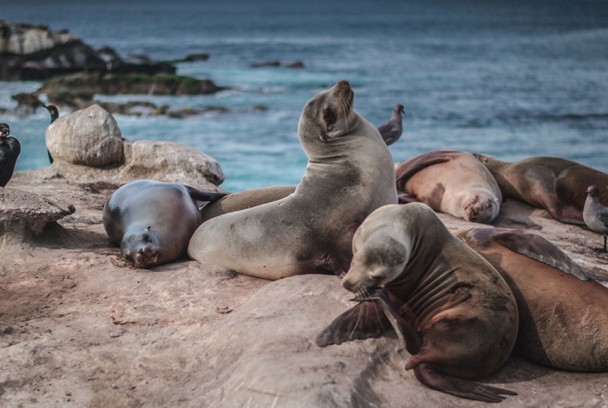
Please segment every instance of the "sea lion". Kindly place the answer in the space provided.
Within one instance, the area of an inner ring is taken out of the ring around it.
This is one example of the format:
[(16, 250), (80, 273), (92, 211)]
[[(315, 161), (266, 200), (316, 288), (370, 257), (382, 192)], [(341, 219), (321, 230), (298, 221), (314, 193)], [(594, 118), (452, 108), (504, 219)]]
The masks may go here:
[(10, 126), (6, 123), (0, 123), (0, 186), (3, 187), (9, 182), (13, 175), (17, 159), (21, 151), (21, 146), (19, 141), (14, 137), (10, 136)]
[(249, 190), (228, 194), (216, 201), (206, 204), (201, 210), (202, 222), (205, 222), (220, 215), (254, 207), (281, 199), (287, 197), (295, 191), (296, 186), (274, 186)]
[(511, 288), (518, 304), (520, 325), (515, 351), (533, 362), (547, 366), (565, 370), (592, 372), (608, 371), (608, 289), (594, 280), (582, 280), (569, 273), (580, 268), (555, 245), (539, 236), (515, 230), (500, 228), (474, 228), (456, 231), (456, 235), (487, 260), (500, 272)]
[(587, 196), (583, 210), (583, 219), (585, 223), (590, 229), (603, 235), (604, 241), (603, 247), (595, 250), (599, 252), (607, 252), (608, 224), (608, 208), (601, 204), (599, 201), (600, 192), (597, 186), (591, 185), (586, 190)]
[(532, 157), (513, 162), (505, 162), (488, 155), (474, 154), (488, 169), (497, 181), (504, 198), (512, 198), (526, 203), (536, 208), (543, 208), (554, 218), (560, 222), (583, 225), (583, 218), (582, 213), (586, 196), (583, 189), (590, 185), (597, 185), (602, 191), (601, 200), (608, 203), (608, 174), (566, 159), (551, 157)]
[(294, 193), (283, 199), (248, 209), (221, 215), (202, 224), (193, 235), (188, 248), (189, 256), (203, 263), (220, 264), (240, 273), (272, 280), (305, 273), (340, 273), (347, 269), (351, 258), (351, 243), (354, 232), (367, 215), (380, 206), (397, 202), (393, 164), (390, 153), (376, 128), (353, 110), (354, 94), (348, 81), (340, 81), (330, 89), (319, 93), (306, 104), (301, 115), (298, 127), (300, 142), (308, 158), (305, 174)]
[[(350, 268), (342, 281), (343, 287), (365, 298), (365, 292), (381, 287), (393, 304), (399, 305), (400, 329), (406, 340), (407, 350), (413, 355), (404, 368), (413, 369), (418, 380), (432, 388), (461, 397), (492, 402), (498, 402), (512, 392), (469, 381), (488, 375), (498, 369), (510, 355), (516, 339), (518, 324), (517, 305), (508, 285), (496, 270), (483, 258), (453, 236), (429, 207), (419, 202), (403, 205), (387, 205), (371, 213), (358, 229), (353, 238), (353, 256)], [(358, 338), (373, 337), (387, 325), (387, 316), (382, 314), (382, 304), (363, 302), (338, 317), (317, 337), (317, 345), (324, 346)]]
[(378, 130), (386, 144), (388, 146), (396, 142), (401, 137), (403, 128), (402, 121), (402, 116), (404, 112), (404, 106), (400, 104), (396, 104), (393, 108), (392, 114), (390, 120), (382, 125), (378, 126)]
[(106, 232), (112, 243), (119, 245), (124, 258), (134, 263), (137, 268), (146, 268), (175, 260), (185, 254), (189, 239), (201, 222), (201, 217), (196, 201), (214, 201), (226, 195), (222, 193), (204, 192), (184, 185), (153, 180), (136, 180), (117, 189), (106, 202), (103, 212), (103, 222)]
[(408, 160), (396, 166), (397, 188), (402, 202), (409, 202), (418, 201), (429, 205), (433, 210), (449, 214), (473, 222), (490, 223), (498, 216), (502, 199), (500, 188), (490, 173), (472, 154), (458, 151), (441, 150), (425, 153)]

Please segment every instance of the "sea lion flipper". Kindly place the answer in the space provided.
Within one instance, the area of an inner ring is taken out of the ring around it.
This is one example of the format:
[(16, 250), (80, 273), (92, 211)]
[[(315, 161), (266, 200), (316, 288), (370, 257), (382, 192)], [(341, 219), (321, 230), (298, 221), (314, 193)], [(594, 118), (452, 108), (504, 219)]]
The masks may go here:
[(364, 339), (379, 336), (387, 330), (390, 324), (382, 309), (381, 305), (372, 301), (366, 301), (358, 304), (340, 315), (327, 327), (318, 335), (315, 341), (319, 347), (323, 347), (334, 344), (340, 344), (344, 342), (359, 339)]
[(421, 363), (414, 370), (415, 375), (420, 382), (434, 389), (454, 395), (474, 400), (497, 403), (505, 399), (504, 395), (518, 395), (515, 392), (501, 388), (485, 385), (475, 382), (444, 375), (434, 370), (430, 364), (426, 363)]
[(213, 202), (218, 200), (227, 195), (227, 193), (208, 192), (197, 189), (186, 185), (187, 186), (183, 186), (187, 189), (189, 195), (194, 201), (203, 202)]
[(539, 235), (507, 230), (508, 231), (497, 231), (494, 235), (494, 240), (498, 243), (515, 252), (553, 267), (563, 272), (574, 276), (582, 280), (588, 280), (589, 278), (584, 270), (557, 246)]
[(453, 155), (456, 151), (443, 150), (438, 151), (434, 151), (408, 160), (400, 164), (396, 168), (396, 177), (398, 186), (403, 184), (416, 173), (424, 169), (433, 165), (447, 162), (453, 159)]

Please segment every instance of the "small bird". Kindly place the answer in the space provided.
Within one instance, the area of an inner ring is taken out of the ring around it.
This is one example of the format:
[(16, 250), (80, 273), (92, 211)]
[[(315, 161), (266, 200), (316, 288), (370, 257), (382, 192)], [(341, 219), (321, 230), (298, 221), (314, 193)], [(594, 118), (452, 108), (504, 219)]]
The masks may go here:
[(394, 143), (401, 137), (402, 131), (402, 115), (404, 112), (404, 106), (400, 104), (396, 104), (393, 109), (391, 119), (387, 122), (377, 127), (379, 131), (387, 146), (388, 146)]
[(591, 185), (586, 189), (587, 197), (584, 205), (583, 214), (583, 219), (586, 225), (592, 230), (603, 234), (604, 242), (603, 248), (596, 249), (597, 252), (607, 252), (608, 224), (608, 208), (603, 205), (599, 202), (599, 198), (600, 192), (597, 186)]
[[(51, 122), (50, 120), (51, 125), (55, 120), (57, 120), (59, 116), (59, 112), (56, 106), (51, 104), (45, 105), (43, 104), (42, 106), (47, 109), (51, 117)], [(50, 152), (47, 147), (47, 152), (50, 163), (52, 164), (54, 160), (50, 153)]]
[(14, 137), (10, 137), (10, 128), (8, 124), (4, 123), (0, 123), (0, 186), (5, 187), (12, 177), (17, 159), (21, 151), (21, 147), (19, 141)]

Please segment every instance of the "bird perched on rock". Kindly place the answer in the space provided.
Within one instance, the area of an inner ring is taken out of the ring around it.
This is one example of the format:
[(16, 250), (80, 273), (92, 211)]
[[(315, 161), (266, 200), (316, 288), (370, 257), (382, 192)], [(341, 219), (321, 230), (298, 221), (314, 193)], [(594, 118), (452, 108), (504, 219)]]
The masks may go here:
[(404, 106), (400, 104), (396, 104), (393, 109), (391, 119), (387, 122), (381, 125), (377, 128), (381, 134), (387, 146), (392, 144), (396, 142), (401, 136), (402, 132), (402, 115), (404, 112)]
[(12, 177), (17, 159), (21, 151), (21, 147), (19, 141), (15, 138), (10, 136), (10, 128), (8, 124), (4, 123), (0, 123), (0, 186), (3, 187), (7, 184)]
[(596, 249), (598, 250), (596, 251), (607, 252), (608, 225), (608, 208), (603, 205), (599, 202), (599, 198), (600, 192), (597, 186), (591, 185), (586, 189), (587, 197), (584, 205), (583, 214), (583, 219), (586, 225), (592, 230), (603, 234), (604, 242), (603, 248)]
[[(51, 124), (56, 120), (57, 120), (59, 116), (59, 112), (56, 106), (51, 104), (45, 105), (43, 104), (42, 106), (47, 109), (51, 117)], [(50, 163), (52, 164), (54, 160), (50, 153), (50, 152), (47, 147), (47, 152)]]

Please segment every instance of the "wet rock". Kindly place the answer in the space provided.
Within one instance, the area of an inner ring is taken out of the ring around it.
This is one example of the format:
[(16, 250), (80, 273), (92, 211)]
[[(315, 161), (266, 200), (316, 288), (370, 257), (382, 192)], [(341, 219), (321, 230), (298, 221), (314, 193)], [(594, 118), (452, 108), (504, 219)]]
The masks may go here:
[(17, 102), (17, 106), (12, 113), (20, 117), (24, 117), (33, 114), (38, 108), (43, 106), (42, 102), (41, 102), (36, 94), (24, 93), (20, 93), (11, 96), (11, 98)]
[(291, 68), (304, 68), (305, 66), (303, 62), (298, 60), (286, 65), (286, 67)]
[(253, 63), (252, 62), (251, 67), (255, 68), (264, 67), (277, 67), (281, 66), (281, 65), (280, 61), (276, 60), (267, 60), (269, 61), (265, 61)]
[(80, 92), (109, 95), (128, 94), (163, 95), (193, 95), (212, 94), (226, 88), (218, 86), (210, 80), (206, 79), (201, 80), (190, 77), (175, 75), (120, 74), (96, 74), (80, 73), (77, 74), (54, 78), (47, 80), (37, 92), (47, 94), (50, 100), (54, 95), (69, 92)]
[(45, 136), (47, 148), (55, 161), (63, 161), (74, 164), (98, 167), (116, 164), (123, 162), (123, 145), (121, 132), (113, 116), (97, 104), (60, 118), (47, 127)]

